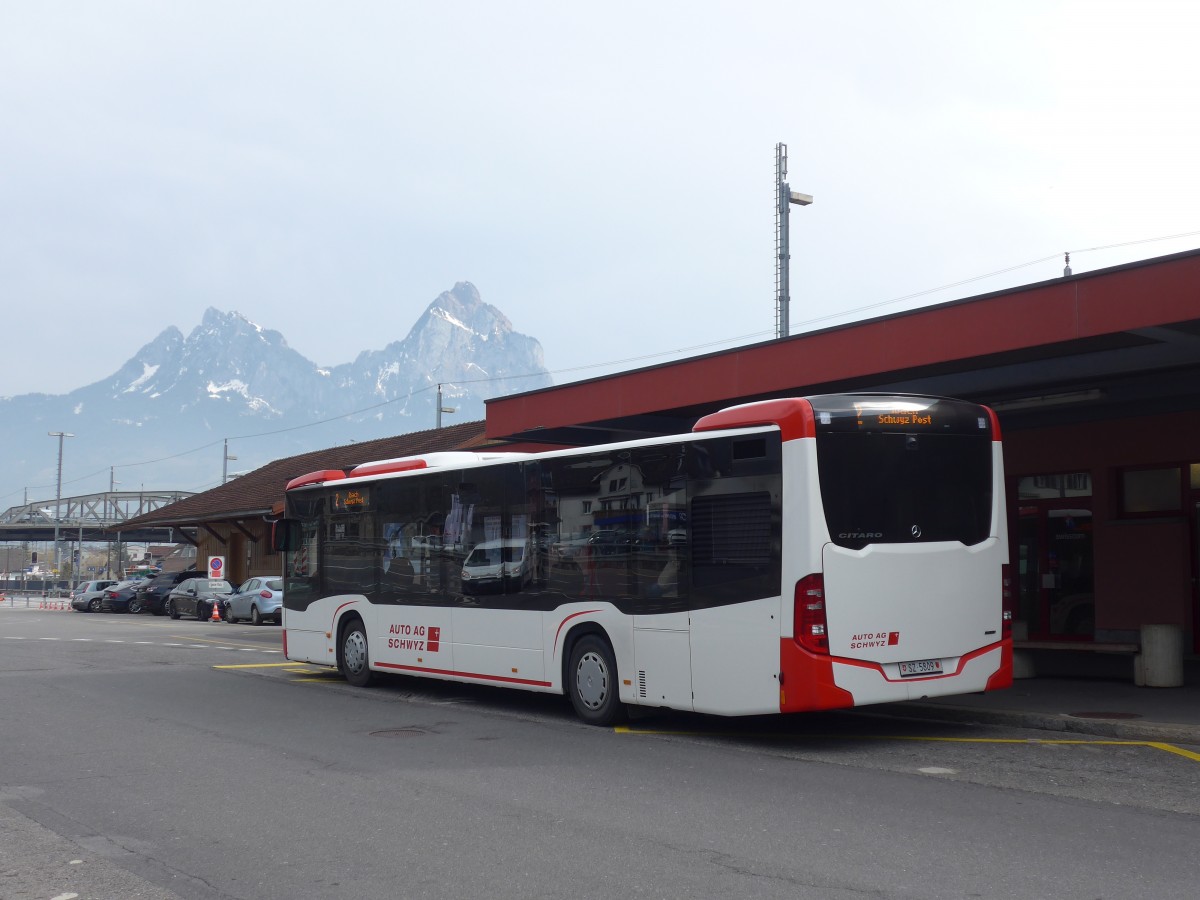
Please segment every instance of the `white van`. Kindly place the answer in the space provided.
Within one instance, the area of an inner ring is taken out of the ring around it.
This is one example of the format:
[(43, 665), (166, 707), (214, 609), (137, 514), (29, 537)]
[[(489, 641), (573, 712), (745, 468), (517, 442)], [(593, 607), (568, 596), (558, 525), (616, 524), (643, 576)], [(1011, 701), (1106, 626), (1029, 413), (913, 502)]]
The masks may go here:
[(475, 546), (467, 556), (461, 572), (462, 588), (464, 593), (479, 593), (517, 590), (530, 579), (528, 560), (527, 542), (519, 539), (485, 541)]

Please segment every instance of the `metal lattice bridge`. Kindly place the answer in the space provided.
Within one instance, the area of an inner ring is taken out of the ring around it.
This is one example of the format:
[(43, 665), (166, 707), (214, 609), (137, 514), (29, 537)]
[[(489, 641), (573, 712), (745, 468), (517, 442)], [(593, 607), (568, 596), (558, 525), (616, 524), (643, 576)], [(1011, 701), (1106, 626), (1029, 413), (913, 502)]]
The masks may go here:
[(155, 541), (174, 542), (179, 540), (179, 529), (161, 528), (120, 529), (123, 523), (191, 496), (195, 492), (179, 491), (139, 491), (135, 492), (108, 492), (36, 501), (10, 508), (0, 515), (0, 541), (53, 541), (57, 527), (60, 540), (85, 542), (134, 541)]

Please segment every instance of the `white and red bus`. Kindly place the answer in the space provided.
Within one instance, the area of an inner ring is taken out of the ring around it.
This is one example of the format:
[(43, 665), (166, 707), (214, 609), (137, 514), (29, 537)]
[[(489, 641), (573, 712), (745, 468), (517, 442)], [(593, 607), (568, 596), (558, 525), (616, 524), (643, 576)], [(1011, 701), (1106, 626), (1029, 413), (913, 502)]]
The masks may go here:
[(843, 394), (752, 402), (703, 417), (687, 434), (541, 453), (435, 453), (310, 473), (288, 483), (286, 518), (276, 525), (276, 546), (285, 552), (284, 647), (288, 659), (337, 667), (352, 684), (367, 685), (377, 673), (397, 673), (566, 694), (582, 720), (611, 724), (628, 704), (735, 715), (821, 710), (1009, 687), (1013, 656), (1005, 596), (1008, 554), (999, 426), (991, 409), (962, 401), (914, 395)]

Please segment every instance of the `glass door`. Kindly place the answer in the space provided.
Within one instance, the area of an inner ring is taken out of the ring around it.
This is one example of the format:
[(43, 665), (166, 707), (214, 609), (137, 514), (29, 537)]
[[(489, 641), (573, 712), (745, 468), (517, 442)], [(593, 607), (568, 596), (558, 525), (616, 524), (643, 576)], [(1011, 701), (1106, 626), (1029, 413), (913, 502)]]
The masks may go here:
[(1093, 554), (1093, 538), (1090, 478), (1085, 472), (1067, 475), (1032, 476), (1020, 479), (1017, 527), (1017, 575), (1018, 597), (1017, 621), (1025, 623), (1030, 639), (1092, 640), (1095, 632)]

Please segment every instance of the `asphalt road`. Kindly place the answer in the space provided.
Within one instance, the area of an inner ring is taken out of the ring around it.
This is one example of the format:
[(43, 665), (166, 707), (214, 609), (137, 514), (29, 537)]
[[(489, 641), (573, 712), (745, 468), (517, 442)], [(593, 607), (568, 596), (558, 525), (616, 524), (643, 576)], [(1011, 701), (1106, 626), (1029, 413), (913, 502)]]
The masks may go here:
[(733, 721), (675, 714), (638, 718), (619, 730), (579, 725), (560, 698), (402, 678), (360, 691), (315, 668), (283, 661), (277, 627), (4, 609), (0, 611), (0, 899), (101, 900), (325, 898), (746, 897), (829, 898), (1192, 898), (1200, 881), (1200, 763), (1166, 745), (1112, 742), (1038, 732), (904, 721), (863, 712)]

